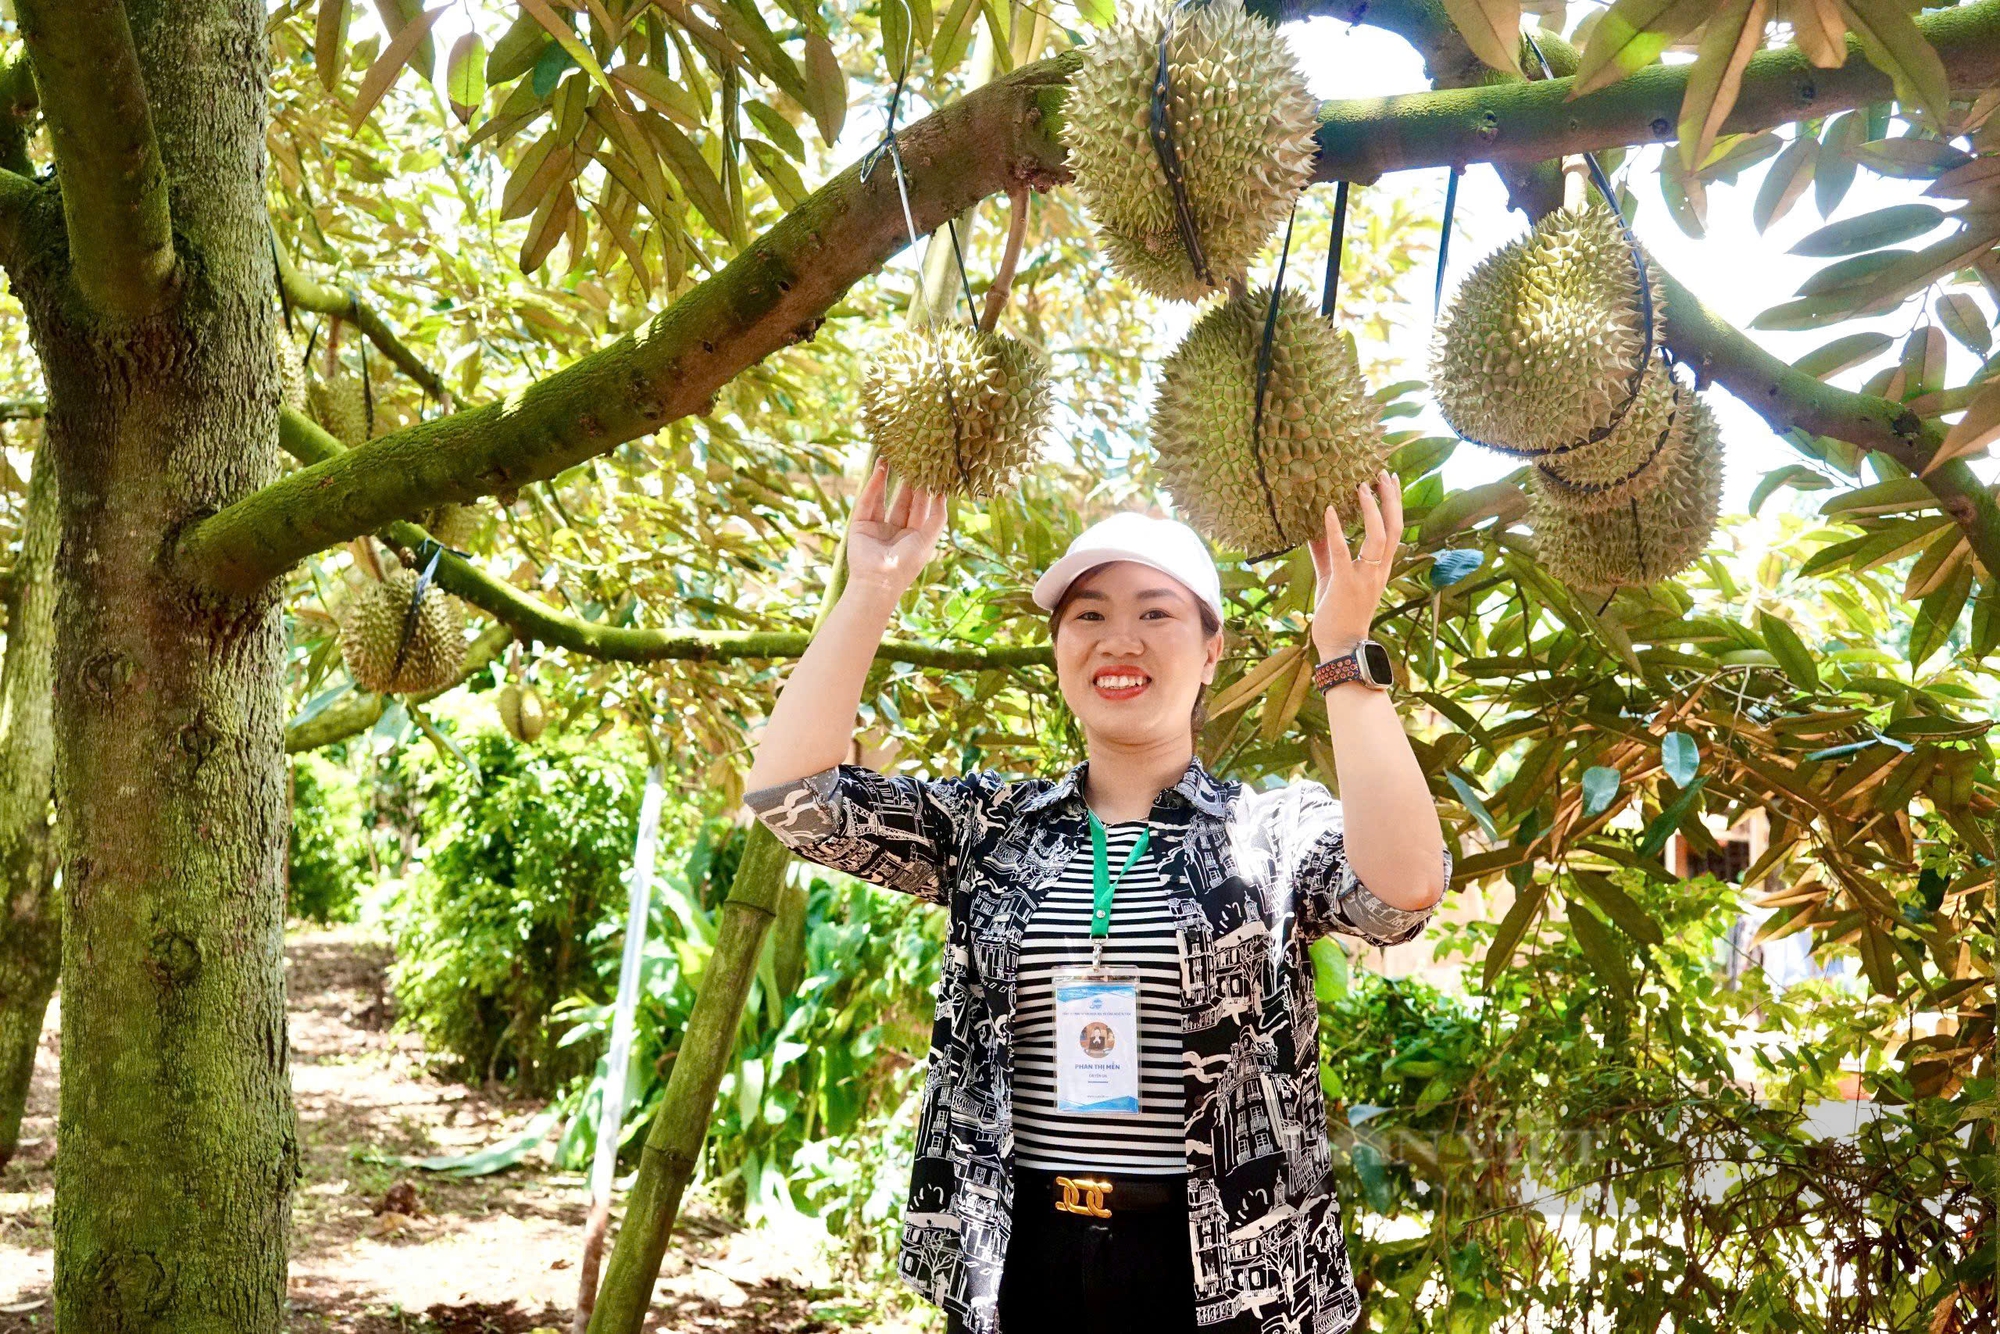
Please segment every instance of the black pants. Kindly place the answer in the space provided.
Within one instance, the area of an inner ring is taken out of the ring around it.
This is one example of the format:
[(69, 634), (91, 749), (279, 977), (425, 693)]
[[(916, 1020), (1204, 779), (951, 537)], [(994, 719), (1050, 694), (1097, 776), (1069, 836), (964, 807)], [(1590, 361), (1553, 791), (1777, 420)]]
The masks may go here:
[[(1191, 1334), (1195, 1331), (1193, 1273), (1185, 1205), (1097, 1218), (1055, 1211), (1045, 1186), (1046, 1176), (1018, 1173), (1012, 1232), (1004, 1264), (999, 1306), (1001, 1334), (1056, 1334), (1072, 1328), (1095, 1334)], [(947, 1314), (947, 1334), (964, 1334), (967, 1325), (955, 1314)]]

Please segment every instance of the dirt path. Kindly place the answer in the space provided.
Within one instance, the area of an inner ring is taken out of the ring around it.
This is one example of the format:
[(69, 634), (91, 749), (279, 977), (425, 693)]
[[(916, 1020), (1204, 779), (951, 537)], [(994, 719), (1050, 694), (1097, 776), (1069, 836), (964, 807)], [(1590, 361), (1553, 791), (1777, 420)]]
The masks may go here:
[[(419, 1039), (390, 1031), (390, 1005), (383, 988), (389, 948), (355, 928), (293, 929), (287, 940), (292, 1075), (304, 1168), (294, 1208), (289, 1329), (294, 1334), (522, 1334), (569, 1330), (586, 1197), (578, 1174), (553, 1172), (540, 1157), (493, 1176), (459, 1181), (372, 1161), (372, 1156), (462, 1154), (517, 1135), (543, 1107), (432, 1077)], [(835, 1328), (916, 1334), (924, 1319), (875, 1308), (882, 1294), (850, 1292), (835, 1285), (828, 1262), (810, 1237), (769, 1228), (739, 1230), (697, 1198), (691, 1201), (662, 1274), (647, 1329), (745, 1334), (798, 1334)], [(0, 1171), (0, 1334), (50, 1330), (51, 1226), (59, 1007), (52, 1006), (16, 1160)]]

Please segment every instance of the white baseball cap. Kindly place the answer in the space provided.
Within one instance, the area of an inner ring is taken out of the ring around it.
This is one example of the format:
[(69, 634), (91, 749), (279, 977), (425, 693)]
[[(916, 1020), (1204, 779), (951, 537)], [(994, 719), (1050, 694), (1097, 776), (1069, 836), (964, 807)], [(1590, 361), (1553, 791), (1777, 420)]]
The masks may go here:
[(1198, 534), (1184, 523), (1134, 512), (1122, 512), (1107, 517), (1078, 534), (1061, 557), (1037, 580), (1032, 592), (1033, 602), (1044, 610), (1054, 611), (1071, 582), (1091, 569), (1110, 562), (1128, 560), (1154, 568), (1175, 578), (1214, 612), (1218, 620), (1225, 620), (1219, 576), (1209, 551)]

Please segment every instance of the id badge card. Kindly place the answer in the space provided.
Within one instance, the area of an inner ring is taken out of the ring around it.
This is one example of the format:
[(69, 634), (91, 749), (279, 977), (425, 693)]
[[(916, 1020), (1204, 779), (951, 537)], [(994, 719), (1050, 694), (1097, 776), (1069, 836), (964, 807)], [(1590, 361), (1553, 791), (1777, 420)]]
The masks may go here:
[(1056, 1080), (1056, 1110), (1066, 1113), (1102, 1115), (1139, 1114), (1140, 1047), (1138, 1013), (1138, 973), (1134, 970), (1103, 968), (1056, 969), (1051, 976), (1055, 1012)]

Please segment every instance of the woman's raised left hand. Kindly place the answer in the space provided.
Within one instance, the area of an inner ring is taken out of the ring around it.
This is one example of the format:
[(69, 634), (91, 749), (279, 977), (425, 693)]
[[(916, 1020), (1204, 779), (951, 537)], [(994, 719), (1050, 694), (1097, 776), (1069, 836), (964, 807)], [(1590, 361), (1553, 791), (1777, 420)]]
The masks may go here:
[(1331, 504), (1325, 509), (1325, 535), (1308, 541), (1317, 577), (1311, 632), (1321, 661), (1348, 652), (1367, 635), (1393, 570), (1404, 526), (1400, 480), (1386, 468), (1371, 482), (1358, 486), (1355, 500), (1365, 528), (1359, 551), (1350, 555), (1338, 507)]

